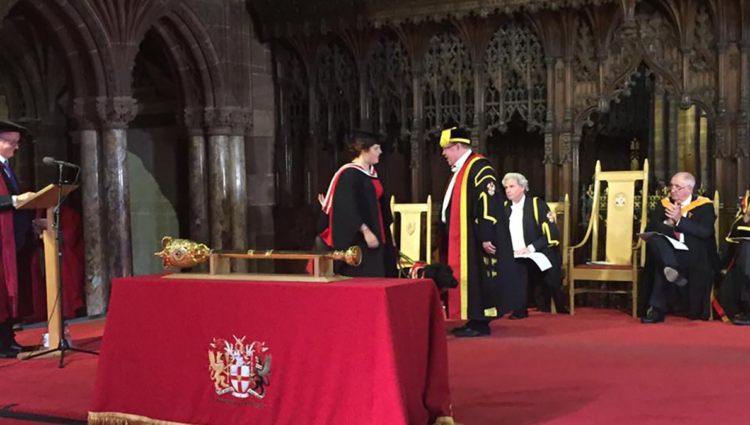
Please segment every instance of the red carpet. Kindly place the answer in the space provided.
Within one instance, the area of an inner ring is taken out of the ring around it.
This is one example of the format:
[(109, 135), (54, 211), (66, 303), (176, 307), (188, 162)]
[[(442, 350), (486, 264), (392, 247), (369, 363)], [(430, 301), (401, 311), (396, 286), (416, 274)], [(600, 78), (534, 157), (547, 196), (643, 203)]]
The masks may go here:
[[(575, 317), (534, 314), (528, 319), (519, 321), (498, 320), (492, 324), (493, 334), (491, 338), (462, 340), (449, 337), (452, 386), (456, 419), (465, 425), (525, 424), (750, 424), (750, 411), (747, 407), (747, 394), (750, 389), (750, 329), (717, 322), (692, 322), (685, 319), (668, 317), (665, 324), (645, 326), (619, 311), (580, 309)], [(57, 370), (57, 358), (24, 362), (0, 360), (0, 411), (27, 412), (85, 421), (94, 379), (97, 357), (72, 353), (62, 370)], [(75, 345), (84, 348), (97, 348), (104, 321), (73, 325), (71, 330)], [(36, 344), (42, 330), (19, 333), (21, 344)], [(7, 420), (0, 417), (0, 424), (21, 425), (28, 422)]]
[[(34, 414), (36, 419), (50, 422), (57, 418), (85, 421), (87, 417), (88, 404), (92, 394), (98, 356), (67, 352), (64, 361), (64, 369), (58, 369), (59, 358), (35, 359), (27, 361), (11, 360), (0, 360), (0, 424), (20, 424), (16, 421), (2, 417), (11, 415), (15, 418), (29, 420), (24, 414)], [(99, 346), (104, 325), (104, 319), (69, 326), (74, 347), (97, 350)], [(35, 329), (17, 333), (17, 339), (20, 344), (34, 346), (40, 343), (42, 335), (47, 329)], [(56, 423), (77, 423), (72, 421)]]

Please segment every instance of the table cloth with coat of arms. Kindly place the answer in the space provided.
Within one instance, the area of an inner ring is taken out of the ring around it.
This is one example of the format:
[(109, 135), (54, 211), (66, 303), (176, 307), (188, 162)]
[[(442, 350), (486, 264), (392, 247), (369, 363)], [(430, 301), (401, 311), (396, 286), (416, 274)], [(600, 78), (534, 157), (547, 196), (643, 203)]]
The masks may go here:
[(89, 424), (140, 424), (157, 423), (243, 425), (304, 424), (313, 425), (428, 424), (440, 416), (451, 416), (446, 340), (441, 303), (432, 280), (356, 279), (334, 283), (318, 283), (167, 279), (163, 275), (115, 279), (89, 415)]

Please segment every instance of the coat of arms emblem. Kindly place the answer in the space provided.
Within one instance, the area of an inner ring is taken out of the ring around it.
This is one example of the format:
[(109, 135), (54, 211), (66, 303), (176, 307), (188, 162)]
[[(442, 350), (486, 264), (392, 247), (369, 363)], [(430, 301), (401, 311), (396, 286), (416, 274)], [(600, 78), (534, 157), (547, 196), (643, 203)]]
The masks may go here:
[(233, 335), (234, 343), (221, 339), (214, 339), (208, 351), (210, 377), (214, 384), (216, 393), (222, 395), (230, 393), (237, 398), (247, 398), (251, 395), (259, 399), (264, 399), (266, 387), (270, 385), (269, 377), (271, 369), (271, 356), (264, 342), (257, 341), (247, 344), (245, 342), (246, 337), (238, 338)]

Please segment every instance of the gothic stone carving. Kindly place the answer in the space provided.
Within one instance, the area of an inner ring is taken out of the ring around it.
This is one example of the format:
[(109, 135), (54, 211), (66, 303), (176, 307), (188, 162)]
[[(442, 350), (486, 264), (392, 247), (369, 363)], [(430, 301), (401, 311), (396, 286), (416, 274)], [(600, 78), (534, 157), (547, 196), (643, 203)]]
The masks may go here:
[(546, 116), (547, 91), (546, 82), (547, 74), (543, 49), (536, 36), (528, 27), (516, 24), (506, 24), (500, 27), (490, 41), (485, 57), (484, 70), (488, 83), (485, 89), (487, 124), (488, 135), (497, 130), (503, 132), (507, 130), (507, 124), (516, 112), (526, 121), (530, 130), (543, 130)]
[(117, 97), (113, 98), (96, 98), (96, 109), (98, 117), (105, 128), (126, 128), (129, 122), (135, 118), (138, 112), (138, 107), (135, 99), (127, 97)]
[(413, 116), (413, 109), (412, 70), (409, 58), (402, 44), (393, 38), (383, 37), (376, 42), (366, 61), (367, 79), (367, 88), (371, 95), (371, 106), (373, 113), (377, 115), (381, 131), (392, 115), (396, 116), (401, 127), (401, 137), (405, 139), (409, 137)]
[(425, 128), (428, 135), (437, 133), (445, 123), (454, 122), (467, 126), (473, 124), (474, 104), (474, 82), (472, 76), (471, 60), (467, 49), (463, 42), (454, 34), (445, 32), (432, 37), (425, 58), (425, 77), (423, 81), (424, 99), (424, 114)]

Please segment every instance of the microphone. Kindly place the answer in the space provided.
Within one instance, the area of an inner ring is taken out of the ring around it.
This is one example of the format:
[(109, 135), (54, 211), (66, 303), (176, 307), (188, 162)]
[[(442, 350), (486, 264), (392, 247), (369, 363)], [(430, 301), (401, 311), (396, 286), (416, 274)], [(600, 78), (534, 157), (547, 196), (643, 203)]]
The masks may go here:
[(42, 162), (47, 165), (60, 165), (65, 167), (76, 168), (80, 168), (80, 166), (75, 164), (59, 160), (57, 160), (51, 157), (47, 156), (42, 159)]

